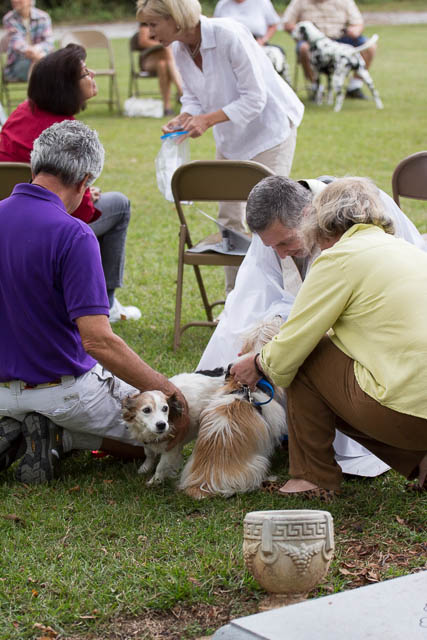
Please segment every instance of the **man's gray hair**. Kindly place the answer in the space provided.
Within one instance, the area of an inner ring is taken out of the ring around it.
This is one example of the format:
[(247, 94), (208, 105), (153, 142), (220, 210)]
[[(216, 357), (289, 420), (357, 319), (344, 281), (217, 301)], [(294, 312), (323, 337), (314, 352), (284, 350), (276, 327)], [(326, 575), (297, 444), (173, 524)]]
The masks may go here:
[(262, 232), (276, 220), (280, 221), (283, 225), (289, 228), (297, 228), (300, 224), (302, 218), (301, 214), (306, 205), (312, 202), (312, 195), (311, 191), (299, 183), (287, 177), (279, 176), (272, 176), (263, 179), (252, 189), (247, 200), (246, 213), (247, 224), (252, 232)]
[(88, 175), (87, 185), (92, 184), (100, 175), (103, 167), (104, 159), (104, 148), (99, 140), (97, 132), (78, 120), (65, 120), (60, 123), (56, 123), (44, 130), (34, 142), (31, 154), (31, 166), (33, 174), (36, 175), (42, 172), (58, 177), (64, 185), (73, 185), (82, 181)]

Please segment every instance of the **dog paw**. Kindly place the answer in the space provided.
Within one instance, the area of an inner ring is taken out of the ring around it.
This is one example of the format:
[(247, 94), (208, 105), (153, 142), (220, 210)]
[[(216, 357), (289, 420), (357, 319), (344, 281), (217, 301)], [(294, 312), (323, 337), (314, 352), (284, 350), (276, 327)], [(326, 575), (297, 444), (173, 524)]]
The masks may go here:
[(214, 494), (207, 491), (202, 491), (200, 487), (192, 486), (193, 487), (189, 487), (185, 488), (184, 492), (190, 497), (197, 500), (206, 499), (204, 498), (212, 497)]
[(159, 476), (155, 475), (153, 475), (151, 479), (147, 481), (146, 485), (149, 486), (157, 486), (162, 484), (163, 482), (163, 478)]
[(140, 474), (145, 474), (149, 472), (152, 466), (145, 463), (143, 463), (139, 468), (137, 473)]

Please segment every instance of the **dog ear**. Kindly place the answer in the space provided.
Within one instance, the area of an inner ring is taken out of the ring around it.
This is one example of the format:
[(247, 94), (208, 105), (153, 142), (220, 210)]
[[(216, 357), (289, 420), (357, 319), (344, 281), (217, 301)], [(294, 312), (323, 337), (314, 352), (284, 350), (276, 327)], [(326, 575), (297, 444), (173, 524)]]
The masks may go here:
[(123, 419), (127, 422), (132, 422), (135, 418), (137, 411), (137, 405), (136, 398), (140, 395), (138, 394), (134, 395), (125, 397), (122, 401), (122, 413)]
[(175, 392), (167, 400), (169, 407), (169, 418), (172, 423), (175, 418), (182, 416), (183, 411), (183, 407), (179, 401)]

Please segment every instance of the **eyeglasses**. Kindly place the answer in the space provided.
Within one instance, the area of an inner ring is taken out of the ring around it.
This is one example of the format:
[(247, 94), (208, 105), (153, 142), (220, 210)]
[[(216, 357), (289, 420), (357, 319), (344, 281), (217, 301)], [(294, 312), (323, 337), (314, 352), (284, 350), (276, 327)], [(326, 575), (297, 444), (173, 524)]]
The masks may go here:
[(80, 79), (84, 79), (86, 77), (90, 76), (92, 72), (86, 67), (85, 66), (82, 70), (82, 76), (81, 74)]

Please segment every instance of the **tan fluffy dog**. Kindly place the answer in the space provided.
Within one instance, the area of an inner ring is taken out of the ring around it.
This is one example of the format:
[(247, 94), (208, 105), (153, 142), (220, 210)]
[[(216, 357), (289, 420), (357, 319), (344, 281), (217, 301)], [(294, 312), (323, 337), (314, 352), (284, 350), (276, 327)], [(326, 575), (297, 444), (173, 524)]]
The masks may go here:
[[(251, 393), (221, 371), (220, 375), (204, 375), (200, 373), (187, 373), (175, 375), (171, 380), (183, 393), (188, 403), (190, 418), (190, 428), (186, 441), (166, 452), (167, 445), (173, 435), (173, 421), (165, 395), (158, 391), (145, 392), (125, 400), (124, 417), (134, 436), (146, 447), (147, 459), (138, 471), (144, 473), (151, 471), (155, 465), (156, 458), (160, 453), (160, 460), (150, 484), (161, 482), (166, 478), (176, 476), (181, 463), (183, 445), (198, 436), (193, 451), (182, 473), (178, 487), (192, 497), (201, 498), (217, 494), (227, 496), (256, 489), (266, 477), (269, 467), (271, 455), (281, 436), (286, 433), (286, 418), (284, 392), (274, 388), (274, 397), (269, 403), (269, 393), (259, 389)], [(277, 333), (281, 320), (276, 318), (255, 327), (245, 338), (242, 353), (257, 351)]]

